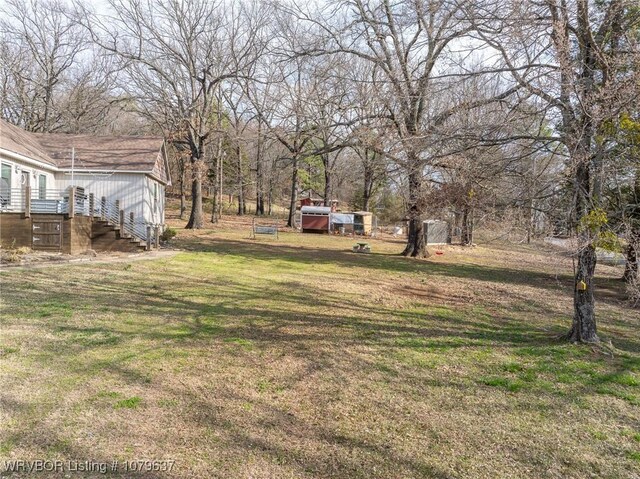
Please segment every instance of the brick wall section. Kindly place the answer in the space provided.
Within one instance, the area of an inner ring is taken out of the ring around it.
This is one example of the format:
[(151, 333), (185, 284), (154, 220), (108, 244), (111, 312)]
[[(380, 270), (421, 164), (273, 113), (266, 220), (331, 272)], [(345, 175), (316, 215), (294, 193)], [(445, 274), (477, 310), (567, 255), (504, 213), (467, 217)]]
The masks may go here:
[(72, 219), (64, 221), (69, 223), (69, 226), (63, 226), (64, 232), (68, 232), (68, 249), (66, 246), (65, 239), (67, 235), (63, 234), (63, 248), (66, 248), (70, 254), (79, 254), (87, 251), (92, 248), (92, 218), (83, 216), (77, 216)]
[(2, 247), (13, 248), (25, 247), (32, 248), (32, 237), (31, 218), (25, 218), (22, 213), (2, 213), (0, 216), (0, 241)]
[(111, 252), (139, 252), (144, 250), (144, 246), (127, 238), (121, 238), (118, 231), (102, 221), (82, 216), (71, 218), (61, 215), (32, 214), (31, 218), (25, 218), (22, 213), (1, 213), (0, 218), (0, 242), (3, 247), (15, 248), (24, 247), (32, 248), (32, 221), (58, 220), (63, 219), (62, 226), (61, 252), (65, 254), (80, 254), (90, 249), (100, 252), (104, 251)]

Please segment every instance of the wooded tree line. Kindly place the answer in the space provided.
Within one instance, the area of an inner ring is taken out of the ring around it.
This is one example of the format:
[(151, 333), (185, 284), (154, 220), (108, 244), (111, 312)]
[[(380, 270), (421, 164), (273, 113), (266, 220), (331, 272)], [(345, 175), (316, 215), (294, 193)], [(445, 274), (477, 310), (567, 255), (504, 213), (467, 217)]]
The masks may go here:
[[(262, 2), (247, 0), (110, 0), (98, 8), (61, 0), (4, 0), (0, 25), (0, 107), (4, 118), (31, 131), (162, 134), (172, 143), (174, 184), (181, 197), (183, 213), (190, 204), (188, 228), (200, 228), (219, 219), (225, 195), (233, 195), (239, 216), (248, 212), (268, 216), (276, 205), (288, 207), (288, 222), (291, 226), (299, 193), (304, 190), (316, 189), (327, 202), (336, 197), (360, 209), (374, 209), (393, 220), (407, 219), (409, 231), (405, 256), (426, 256), (422, 222), (426, 217), (447, 216), (455, 225), (463, 244), (472, 244), (476, 219), (487, 216), (497, 221), (516, 218), (527, 240), (550, 231), (577, 236), (574, 324), (568, 338), (579, 341), (596, 341), (593, 284), (597, 247), (623, 245), (628, 259), (625, 278), (637, 292), (640, 239), (640, 8), (635, 0), (344, 0), (336, 2)], [(204, 211), (203, 194), (213, 199), (210, 211)]]

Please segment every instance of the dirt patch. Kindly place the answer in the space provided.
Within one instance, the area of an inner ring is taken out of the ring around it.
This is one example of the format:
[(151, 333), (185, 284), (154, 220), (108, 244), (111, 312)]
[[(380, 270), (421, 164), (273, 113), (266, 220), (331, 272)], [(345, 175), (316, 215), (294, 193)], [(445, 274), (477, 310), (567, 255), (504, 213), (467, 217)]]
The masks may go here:
[(67, 255), (60, 253), (30, 252), (20, 255), (16, 260), (0, 260), (0, 269), (19, 268), (36, 268), (56, 266), (67, 264), (82, 263), (89, 262), (102, 263), (125, 262), (130, 261), (149, 260), (173, 256), (180, 250), (156, 250), (147, 252), (133, 253), (97, 253), (92, 250), (84, 254), (78, 255)]

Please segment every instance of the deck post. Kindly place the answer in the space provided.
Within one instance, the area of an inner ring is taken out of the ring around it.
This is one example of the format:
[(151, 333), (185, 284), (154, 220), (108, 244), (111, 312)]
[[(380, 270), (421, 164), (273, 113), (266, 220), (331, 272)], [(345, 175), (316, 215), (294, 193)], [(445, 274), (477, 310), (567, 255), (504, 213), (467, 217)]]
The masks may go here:
[(160, 237), (159, 226), (156, 225), (154, 228), (154, 241), (156, 249), (159, 249), (159, 239)]
[(146, 234), (147, 232), (146, 239), (146, 250), (149, 251), (151, 250), (151, 227), (152, 226), (148, 225), (146, 227)]
[(103, 220), (103, 222), (106, 218), (106, 198), (107, 197), (103, 196), (101, 198), (101, 212), (100, 210), (101, 216), (101, 220)]
[(25, 218), (29, 218), (31, 215), (30, 216), (31, 204), (31, 187), (27, 185), (24, 189), (24, 210)]
[(68, 214), (69, 218), (74, 218), (75, 214), (75, 209), (76, 187), (71, 185), (70, 190), (69, 197)]
[[(115, 214), (118, 215), (120, 210), (120, 200), (115, 200)], [(108, 220), (109, 222), (109, 217)]]
[(133, 232), (135, 232), (134, 225), (135, 225), (134, 218), (134, 211), (130, 212), (129, 217), (130, 230)]
[(95, 200), (94, 195), (93, 193), (89, 193), (89, 216), (92, 217), (94, 216), (95, 210)]
[(125, 235), (125, 213), (123, 209), (119, 210), (119, 219), (120, 231), (120, 235), (123, 236)]

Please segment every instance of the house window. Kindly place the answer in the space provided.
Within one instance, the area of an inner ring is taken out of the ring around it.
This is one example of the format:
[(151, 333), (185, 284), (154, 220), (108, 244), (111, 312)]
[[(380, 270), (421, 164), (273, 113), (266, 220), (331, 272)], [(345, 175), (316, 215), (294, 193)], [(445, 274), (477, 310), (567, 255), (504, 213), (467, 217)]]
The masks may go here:
[(10, 165), (2, 163), (0, 170), (0, 206), (10, 205), (11, 201), (11, 171), (12, 169)]
[(40, 176), (39, 174), (39, 199), (46, 199), (46, 195), (47, 181), (46, 175), (41, 174)]

